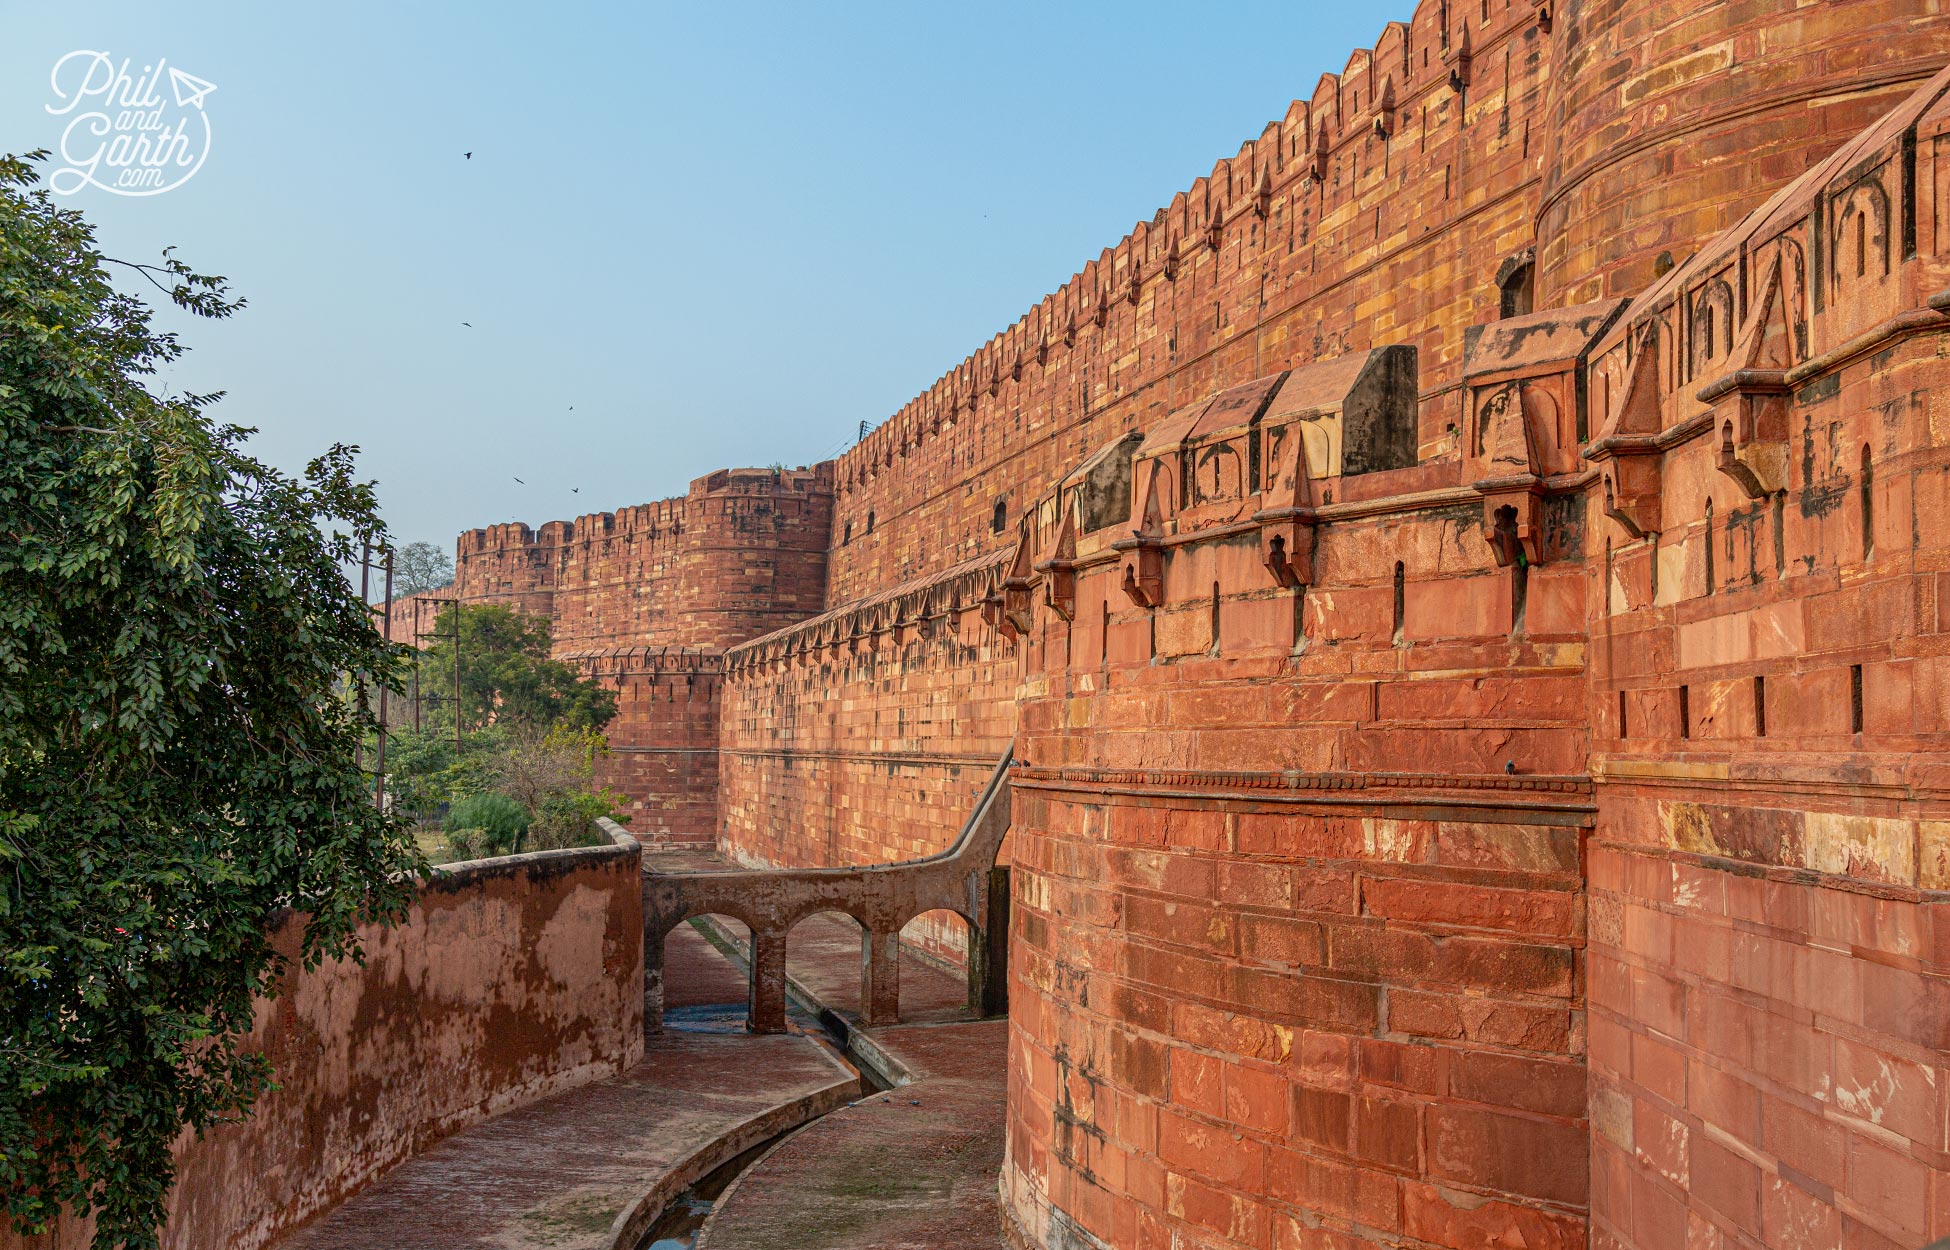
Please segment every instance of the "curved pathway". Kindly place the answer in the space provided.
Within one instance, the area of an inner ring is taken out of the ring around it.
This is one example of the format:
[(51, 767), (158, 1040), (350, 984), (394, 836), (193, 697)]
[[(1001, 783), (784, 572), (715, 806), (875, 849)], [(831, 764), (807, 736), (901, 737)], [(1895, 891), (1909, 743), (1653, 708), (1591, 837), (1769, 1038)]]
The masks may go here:
[(669, 954), (680, 990), (668, 1031), (648, 1038), (644, 1063), (622, 1076), (544, 1099), (456, 1133), (391, 1171), (372, 1186), (281, 1240), (277, 1250), (601, 1250), (617, 1217), (699, 1149), (755, 1118), (775, 1114), (742, 1143), (751, 1145), (859, 1095), (859, 1079), (824, 1046), (803, 1034), (756, 1036), (739, 1031), (687, 1032), (687, 1019), (725, 1030), (743, 1020), (744, 977), (689, 926), (672, 935)]

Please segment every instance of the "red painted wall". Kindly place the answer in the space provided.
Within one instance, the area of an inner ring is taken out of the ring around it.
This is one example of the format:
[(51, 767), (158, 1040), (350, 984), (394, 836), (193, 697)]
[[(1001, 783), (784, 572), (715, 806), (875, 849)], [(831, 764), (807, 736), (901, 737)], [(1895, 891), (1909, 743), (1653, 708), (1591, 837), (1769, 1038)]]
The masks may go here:
[[(248, 1120), (178, 1142), (177, 1180), (160, 1243), (169, 1250), (255, 1250), (349, 1196), (441, 1138), (488, 1116), (629, 1069), (643, 1056), (640, 858), (633, 845), (540, 853), (438, 869), (399, 927), (362, 930), (366, 963), (332, 962), (307, 973), (296, 968), (300, 923), (288, 915), (275, 927), (273, 942), (294, 963), (282, 995), (261, 1005), (249, 1043), (270, 1055), (281, 1088), (262, 1097)], [(0, 1224), (0, 1246), (12, 1250), (82, 1250), (93, 1230), (72, 1222), (48, 1238), (21, 1239)]]

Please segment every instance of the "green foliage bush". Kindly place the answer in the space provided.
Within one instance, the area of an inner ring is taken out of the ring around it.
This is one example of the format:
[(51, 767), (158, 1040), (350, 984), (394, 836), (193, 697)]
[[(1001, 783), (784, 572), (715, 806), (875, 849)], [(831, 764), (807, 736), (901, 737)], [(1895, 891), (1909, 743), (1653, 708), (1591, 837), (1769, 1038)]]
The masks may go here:
[(556, 796), (545, 801), (535, 816), (526, 845), (531, 851), (602, 845), (608, 838), (596, 821), (604, 817), (627, 824), (627, 817), (620, 816), (616, 795), (607, 788), (594, 793), (584, 792)]
[(526, 808), (504, 794), (489, 792), (468, 796), (454, 803), (449, 810), (446, 821), (449, 843), (454, 846), (456, 835), (464, 835), (467, 844), (484, 853), (498, 855), (519, 851), (533, 818)]

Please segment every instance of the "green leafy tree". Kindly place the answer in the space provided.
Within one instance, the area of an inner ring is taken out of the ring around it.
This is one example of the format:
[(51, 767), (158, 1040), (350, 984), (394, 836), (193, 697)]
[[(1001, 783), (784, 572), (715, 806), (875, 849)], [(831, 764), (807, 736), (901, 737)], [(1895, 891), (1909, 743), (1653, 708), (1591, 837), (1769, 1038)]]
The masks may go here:
[(451, 605), (440, 611), (432, 644), (421, 654), (423, 696), (451, 725), (452, 699), (443, 683), (452, 666), (456, 611), (460, 632), (459, 711), (464, 730), (499, 722), (598, 731), (616, 715), (617, 694), (550, 656), (549, 621), (498, 605)]
[(217, 396), (158, 397), (148, 379), (183, 349), (112, 276), (146, 279), (188, 312), (222, 318), (238, 308), (221, 279), (197, 274), (166, 252), (162, 264), (112, 268), (79, 213), (57, 207), (39, 183), (38, 155), (0, 159), (0, 1202), (17, 1231), (42, 1230), (64, 1207), (95, 1219), (95, 1247), (154, 1247), (173, 1176), (171, 1143), (185, 1125), (198, 1129), (245, 1114), (272, 1075), (264, 1058), (241, 1049), (258, 996), (276, 993), (283, 968), (266, 935), (280, 908), (304, 913), (303, 965), (358, 952), (356, 923), (401, 916), (423, 862), (397, 820), (374, 809), (358, 750), (372, 718), (348, 690), (398, 684), (404, 649), (385, 644), (342, 571), (364, 541), (385, 541), (370, 485), (355, 478), (352, 448), (334, 447), (293, 478), (244, 455), (245, 429), (215, 425), (204, 411)]
[(441, 548), (430, 542), (415, 541), (400, 548), (395, 552), (393, 590), (395, 597), (403, 597), (442, 588), (452, 583), (454, 575), (453, 559)]

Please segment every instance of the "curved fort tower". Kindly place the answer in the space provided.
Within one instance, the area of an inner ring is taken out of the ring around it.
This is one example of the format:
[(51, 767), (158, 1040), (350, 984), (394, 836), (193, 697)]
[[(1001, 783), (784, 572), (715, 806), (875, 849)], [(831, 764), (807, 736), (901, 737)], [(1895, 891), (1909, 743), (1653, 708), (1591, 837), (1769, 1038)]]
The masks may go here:
[(541, 528), (502, 526), (461, 537), (459, 593), (553, 615), (558, 648), (624, 687), (616, 766), (651, 838), (711, 840), (753, 864), (873, 863), (941, 850), (996, 755), (1016, 740), (1006, 1226), (1025, 1248), (1920, 1247), (1950, 1222), (1950, 166), (1950, 20), (1933, 0), (1428, 2), (837, 460), (808, 471), (715, 473), (681, 499)]

